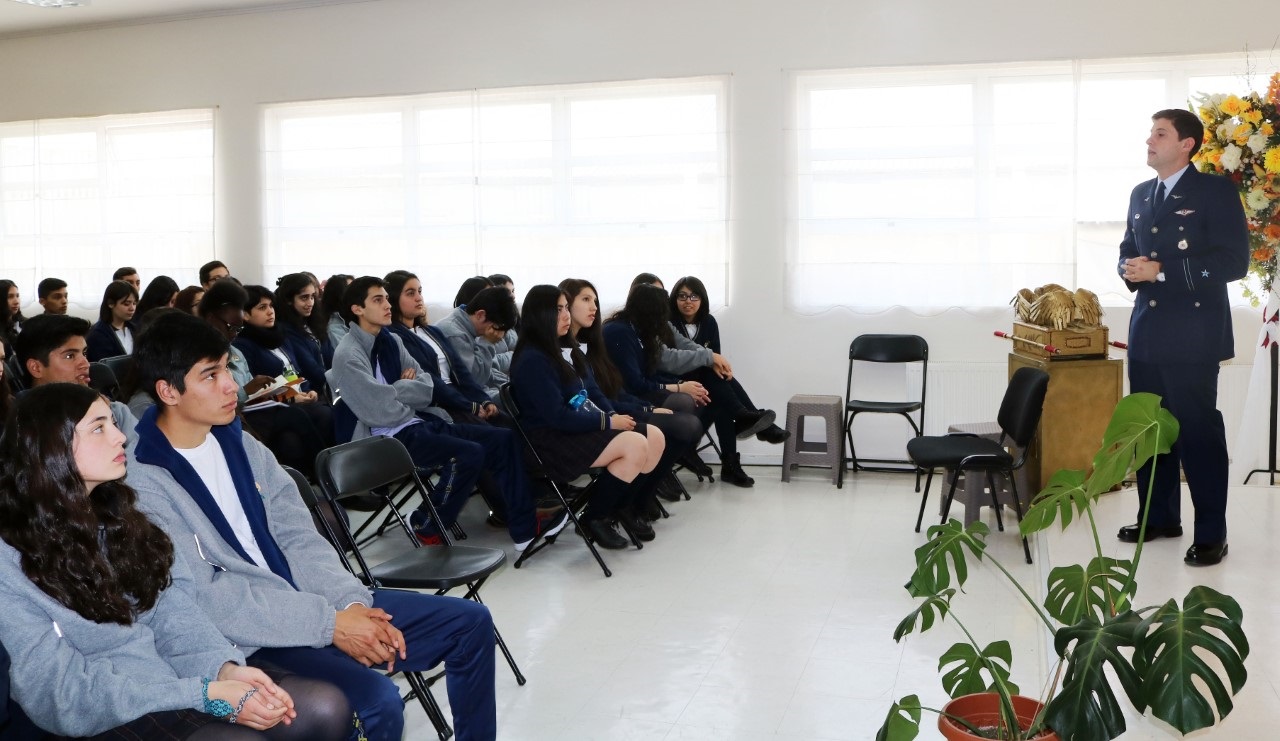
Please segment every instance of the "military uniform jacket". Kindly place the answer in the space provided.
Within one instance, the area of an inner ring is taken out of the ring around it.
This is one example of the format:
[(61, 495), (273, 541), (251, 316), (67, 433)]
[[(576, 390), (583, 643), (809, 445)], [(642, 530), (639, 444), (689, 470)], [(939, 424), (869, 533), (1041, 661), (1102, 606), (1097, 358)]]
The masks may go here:
[(1160, 262), (1165, 282), (1125, 283), (1136, 295), (1130, 322), (1128, 356), (1131, 361), (1165, 363), (1221, 362), (1234, 356), (1234, 341), (1226, 284), (1246, 276), (1249, 262), (1248, 232), (1238, 190), (1229, 178), (1201, 173), (1192, 167), (1185, 171), (1157, 210), (1154, 205), (1156, 178), (1135, 186), (1130, 198), (1125, 235), (1120, 246), (1119, 273), (1123, 276), (1125, 259), (1141, 256)]

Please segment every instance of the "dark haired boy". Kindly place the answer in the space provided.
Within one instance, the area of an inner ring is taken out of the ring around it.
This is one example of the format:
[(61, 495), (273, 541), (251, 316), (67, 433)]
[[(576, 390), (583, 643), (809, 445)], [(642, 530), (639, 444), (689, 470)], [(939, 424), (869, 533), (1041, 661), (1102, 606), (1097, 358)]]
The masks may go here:
[(208, 323), (181, 313), (161, 317), (141, 336), (134, 356), (141, 384), (157, 403), (139, 422), (137, 442), (131, 446), (127, 481), (138, 493), (140, 507), (168, 533), (191, 578), (191, 594), (225, 636), (243, 649), (251, 664), (333, 682), (345, 692), (369, 739), (399, 739), (403, 731), (403, 705), (395, 684), (374, 668), (426, 670), (444, 660), (457, 739), (494, 739), (494, 628), (487, 608), (469, 600), (390, 590), (370, 591), (343, 568), (333, 548), (318, 534), (292, 480), (263, 445), (242, 432), (236, 417), (236, 383), (227, 368), (228, 340)]
[(37, 287), (37, 293), (38, 301), (43, 308), (45, 314), (63, 315), (67, 313), (69, 302), (68, 283), (62, 279), (51, 277), (40, 281)]
[(456, 308), (436, 325), (452, 345), (454, 349), (467, 365), (467, 370), (475, 381), (484, 388), (491, 398), (497, 400), (499, 387), (508, 380), (507, 374), (516, 337), (515, 327), (519, 319), (513, 294), (504, 286), (494, 286), (482, 290), (468, 303)]

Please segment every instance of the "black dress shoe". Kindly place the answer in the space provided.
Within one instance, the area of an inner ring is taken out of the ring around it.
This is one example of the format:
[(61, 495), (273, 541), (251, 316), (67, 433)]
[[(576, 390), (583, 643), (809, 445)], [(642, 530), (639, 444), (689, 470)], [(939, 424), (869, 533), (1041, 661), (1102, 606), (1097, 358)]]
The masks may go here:
[(1197, 566), (1208, 566), (1220, 563), (1227, 554), (1229, 545), (1225, 542), (1215, 544), (1194, 544), (1188, 549), (1184, 560), (1186, 564)]
[[(1161, 537), (1176, 538), (1183, 536), (1183, 528), (1179, 526), (1167, 527), (1148, 525), (1145, 534), (1145, 541), (1150, 541)], [(1117, 536), (1120, 541), (1131, 543), (1138, 543), (1140, 528), (1138, 524), (1121, 527)]]
[(630, 544), (628, 540), (617, 533), (609, 522), (602, 518), (582, 522), (582, 526), (586, 529), (588, 537), (598, 545), (606, 549), (615, 550), (627, 548)]
[(735, 429), (737, 439), (746, 439), (751, 437), (774, 424), (776, 413), (771, 410), (757, 410), (743, 409), (735, 415)]
[(629, 534), (634, 535), (639, 541), (646, 542), (652, 541), (655, 537), (655, 533), (651, 525), (645, 520), (629, 509), (625, 509), (618, 512), (618, 521)]
[(779, 444), (783, 443), (790, 437), (791, 433), (775, 424), (773, 424), (756, 434), (756, 438), (763, 442), (771, 444)]

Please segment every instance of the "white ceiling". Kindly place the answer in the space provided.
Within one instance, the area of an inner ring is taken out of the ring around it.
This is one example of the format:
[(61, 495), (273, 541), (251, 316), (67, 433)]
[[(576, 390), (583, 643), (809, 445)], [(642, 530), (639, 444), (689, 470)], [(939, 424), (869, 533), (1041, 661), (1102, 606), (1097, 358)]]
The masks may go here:
[(0, 0), (0, 38), (57, 32), (81, 28), (142, 23), (183, 18), (241, 13), (368, 1), (364, 0), (91, 0), (88, 6), (57, 8), (45, 8), (9, 0)]

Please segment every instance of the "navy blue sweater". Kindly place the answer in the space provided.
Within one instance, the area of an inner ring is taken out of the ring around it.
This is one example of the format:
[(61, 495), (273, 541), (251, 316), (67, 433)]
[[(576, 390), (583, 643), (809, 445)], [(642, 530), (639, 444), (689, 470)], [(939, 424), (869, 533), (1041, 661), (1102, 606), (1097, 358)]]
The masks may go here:
[(307, 380), (309, 389), (319, 390), (325, 388), (327, 383), (325, 373), (332, 363), (333, 348), (329, 345), (327, 335), (322, 342), (313, 337), (304, 329), (288, 323), (282, 323), (286, 339), (284, 348), (287, 355), (294, 359), (293, 364), (296, 371)]
[(450, 377), (451, 383), (444, 383), (439, 372), (439, 356), (431, 346), (415, 334), (413, 330), (398, 322), (393, 322), (389, 327), (390, 331), (399, 336), (405, 349), (432, 378), (433, 384), (432, 404), (449, 411), (464, 411), (475, 415), (483, 405), (492, 402), (487, 393), (474, 380), (460, 356), (438, 328), (433, 326), (424, 327), (445, 352), (451, 370)]
[[(609, 417), (613, 409), (597, 386), (594, 396), (585, 380), (576, 376), (567, 381), (563, 380), (554, 365), (564, 361), (560, 358), (552, 359), (541, 351), (526, 349), (515, 356), (510, 371), (511, 392), (521, 413), (521, 423), (529, 430), (549, 428), (569, 432), (584, 432), (609, 429)], [(599, 410), (569, 407), (569, 400), (585, 388)], [(595, 385), (592, 377), (591, 385)]]
[(658, 371), (649, 372), (643, 346), (638, 335), (629, 323), (622, 321), (611, 321), (603, 324), (603, 335), (607, 352), (622, 376), (625, 390), (633, 395), (644, 398), (653, 393), (662, 390), (662, 385), (680, 382), (678, 377)]
[[(118, 356), (126, 354), (123, 346), (109, 323), (98, 321), (92, 325), (86, 338), (88, 359), (92, 362), (97, 362), (105, 358)], [(137, 326), (130, 320), (126, 324), (136, 341), (137, 335)]]

